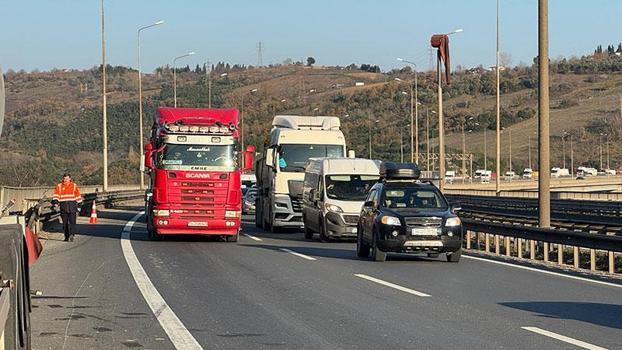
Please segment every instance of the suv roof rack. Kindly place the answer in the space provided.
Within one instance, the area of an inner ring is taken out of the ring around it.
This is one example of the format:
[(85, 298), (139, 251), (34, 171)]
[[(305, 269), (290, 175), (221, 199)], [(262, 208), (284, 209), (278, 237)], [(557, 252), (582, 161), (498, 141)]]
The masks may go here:
[(410, 163), (388, 162), (383, 162), (380, 166), (380, 176), (385, 179), (408, 179), (415, 180), (419, 179), (421, 173), (420, 169), (416, 163)]

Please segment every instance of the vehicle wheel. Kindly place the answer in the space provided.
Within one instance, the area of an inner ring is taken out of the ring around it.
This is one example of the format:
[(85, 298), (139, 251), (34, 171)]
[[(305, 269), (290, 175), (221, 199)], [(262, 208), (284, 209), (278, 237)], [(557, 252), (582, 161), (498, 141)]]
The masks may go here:
[(259, 210), (259, 206), (257, 206), (255, 213), (255, 226), (258, 228), (262, 228), (263, 230), (263, 220), (262, 218), (261, 211)]
[(362, 236), (360, 230), (359, 231), (357, 235), (357, 256), (362, 258), (366, 258), (369, 257), (370, 250), (370, 246), (364, 242), (363, 241)]
[(446, 256), (447, 261), (449, 262), (458, 263), (461, 257), (461, 249), (458, 250), (452, 253), (447, 253)]
[(386, 261), (386, 252), (381, 251), (378, 247), (378, 245), (377, 240), (375, 232), (372, 237), (373, 237), (372, 248), (372, 256), (375, 262), (382, 262)]
[(330, 242), (330, 237), (326, 235), (325, 225), (321, 219), (319, 227), (319, 232), (320, 240), (323, 242)]
[(239, 230), (238, 230), (235, 235), (227, 235), (226, 237), (226, 241), (229, 242), (238, 242), (239, 238)]
[[(313, 237), (313, 232), (305, 223), (304, 228), (304, 235), (305, 239), (311, 240)], [(303, 222), (304, 224), (304, 220), (303, 218)]]

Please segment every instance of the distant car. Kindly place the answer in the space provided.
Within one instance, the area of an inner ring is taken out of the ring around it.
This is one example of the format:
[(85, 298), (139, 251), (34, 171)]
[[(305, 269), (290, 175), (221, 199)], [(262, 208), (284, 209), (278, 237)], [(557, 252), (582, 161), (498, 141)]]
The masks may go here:
[(360, 215), (357, 231), (357, 256), (368, 257), (371, 249), (373, 260), (385, 262), (387, 253), (421, 254), (436, 258), (440, 253), (446, 253), (446, 260), (450, 262), (459, 262), (461, 255), (463, 228), (460, 218), (453, 212), (460, 208), (450, 205), (438, 188), (431, 183), (418, 180), (420, 172), (415, 163), (392, 163), (386, 162), (381, 165), (381, 179), (370, 189)]
[(245, 195), (243, 199), (242, 208), (243, 214), (251, 214), (255, 213), (256, 206), (255, 201), (257, 192), (257, 188), (248, 188)]

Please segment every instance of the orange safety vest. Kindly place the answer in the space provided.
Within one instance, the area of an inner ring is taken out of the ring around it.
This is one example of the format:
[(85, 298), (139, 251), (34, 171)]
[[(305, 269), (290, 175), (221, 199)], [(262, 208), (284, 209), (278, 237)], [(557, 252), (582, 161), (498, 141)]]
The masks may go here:
[(53, 196), (53, 201), (63, 202), (67, 202), (74, 201), (78, 203), (82, 203), (82, 198), (78, 187), (73, 181), (68, 184), (63, 184), (62, 182), (56, 185)]

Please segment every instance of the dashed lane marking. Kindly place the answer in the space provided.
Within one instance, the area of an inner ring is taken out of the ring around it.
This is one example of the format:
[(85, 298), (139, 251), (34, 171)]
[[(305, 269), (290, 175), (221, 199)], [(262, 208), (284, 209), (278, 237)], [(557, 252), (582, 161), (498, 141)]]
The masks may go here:
[(250, 234), (242, 233), (242, 235), (255, 241), (262, 241), (262, 239), (251, 235)]
[(520, 327), (523, 329), (529, 331), (564, 342), (586, 349), (593, 350), (606, 350), (608, 349), (595, 345), (579, 340), (572, 338), (559, 334), (552, 332), (536, 327)]
[(131, 234), (131, 229), (136, 222), (145, 212), (140, 212), (129, 221), (125, 226), (122, 233), (121, 245), (124, 256), (134, 279), (145, 300), (170, 339), (174, 346), (178, 349), (203, 349), (197, 341), (191, 334), (159, 293), (149, 278), (139, 261), (132, 247), (130, 238)]
[(570, 279), (578, 280), (586, 282), (609, 286), (611, 287), (622, 288), (622, 284), (619, 284), (596, 280), (577, 276), (570, 275), (562, 273), (544, 270), (536, 268), (525, 266), (494, 260), (483, 258), (466, 255), (462, 255), (463, 258), (471, 259), (496, 264), (512, 267), (520, 269), (542, 273)]
[(355, 276), (375, 283), (401, 291), (407, 293), (418, 296), (423, 297), (431, 297), (431, 295), (405, 287), (389, 282), (376, 278), (363, 274), (354, 274)]
[(286, 248), (279, 248), (279, 250), (302, 258), (310, 261), (314, 261), (317, 260), (316, 258), (296, 252)]

